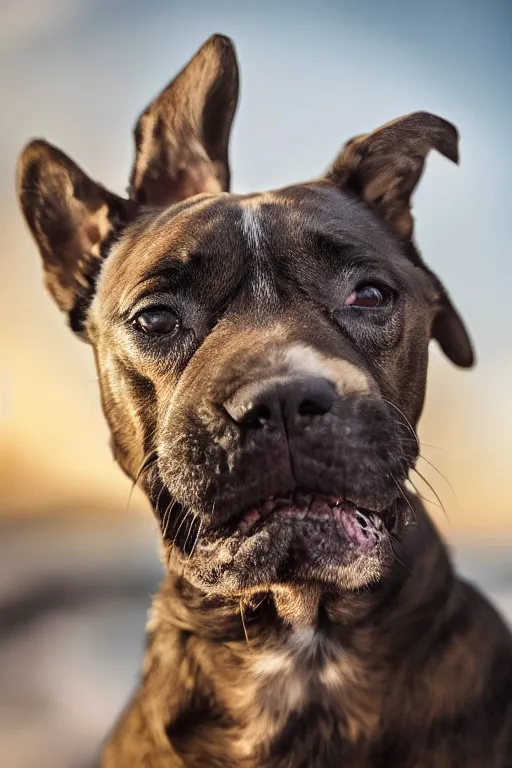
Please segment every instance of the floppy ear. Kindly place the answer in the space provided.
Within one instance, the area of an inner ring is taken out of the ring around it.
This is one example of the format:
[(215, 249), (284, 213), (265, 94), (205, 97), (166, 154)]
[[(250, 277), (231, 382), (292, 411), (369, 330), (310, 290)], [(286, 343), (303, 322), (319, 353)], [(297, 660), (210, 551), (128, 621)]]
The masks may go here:
[(429, 151), (435, 149), (453, 162), (458, 163), (458, 132), (454, 125), (438, 116), (425, 112), (418, 112), (404, 116), (381, 127), (371, 133), (354, 138), (345, 145), (326, 175), (337, 186), (356, 195), (384, 221), (406, 245), (409, 253), (415, 262), (432, 276), (438, 294), (439, 308), (432, 327), (432, 338), (436, 339), (447, 356), (457, 365), (467, 368), (473, 364), (474, 358), (471, 342), (460, 317), (439, 280), (424, 264), (411, 241), (414, 221), (411, 211), (411, 197), (421, 177)]
[(199, 193), (228, 191), (230, 183), (228, 148), (231, 127), (237, 104), (239, 83), (237, 59), (232, 42), (224, 36), (214, 34), (201, 48), (177, 76), (148, 107), (139, 118), (135, 130), (136, 156), (130, 179), (130, 196), (140, 203), (155, 206), (164, 206)]
[(134, 201), (122, 199), (91, 180), (83, 171), (60, 150), (41, 140), (34, 140), (23, 150), (18, 163), (18, 193), (23, 213), (39, 248), (43, 261), (46, 285), (60, 309), (67, 313), (72, 330), (81, 333), (85, 312), (93, 293), (95, 280), (103, 257), (113, 237), (136, 216), (138, 206)]
[(470, 338), (463, 321), (442, 284), (440, 280), (421, 262), (421, 267), (428, 272), (437, 288), (437, 300), (438, 306), (431, 330), (431, 338), (436, 340), (447, 357), (459, 367), (468, 368), (473, 366), (475, 361), (474, 351)]

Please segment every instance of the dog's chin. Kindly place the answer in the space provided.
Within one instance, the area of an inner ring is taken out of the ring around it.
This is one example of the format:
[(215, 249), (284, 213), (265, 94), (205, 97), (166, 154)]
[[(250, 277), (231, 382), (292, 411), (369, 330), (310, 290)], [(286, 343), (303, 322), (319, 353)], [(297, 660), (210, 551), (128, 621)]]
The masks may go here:
[(169, 549), (169, 566), (176, 569), (195, 586), (212, 595), (234, 597), (274, 589), (284, 585), (306, 585), (333, 586), (342, 590), (356, 590), (382, 579), (393, 563), (392, 538), (399, 536), (403, 514), (397, 499), (387, 508), (378, 512), (360, 508), (338, 497), (295, 492), (285, 497), (271, 497), (252, 507), (222, 526), (205, 529), (195, 540), (191, 551), (184, 552), (175, 546)]

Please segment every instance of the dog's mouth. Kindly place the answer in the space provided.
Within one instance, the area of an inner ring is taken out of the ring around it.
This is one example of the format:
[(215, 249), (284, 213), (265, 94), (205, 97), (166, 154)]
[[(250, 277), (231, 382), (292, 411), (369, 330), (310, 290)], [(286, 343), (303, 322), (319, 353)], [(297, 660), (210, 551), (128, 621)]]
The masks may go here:
[(270, 522), (278, 519), (294, 521), (331, 519), (344, 533), (347, 538), (360, 545), (373, 542), (375, 535), (385, 535), (393, 530), (395, 523), (395, 503), (380, 512), (361, 507), (341, 497), (324, 495), (297, 490), (285, 495), (268, 497), (246, 510), (227, 526), (223, 533), (247, 537), (259, 532)]
[(351, 590), (379, 580), (393, 561), (391, 541), (395, 539), (403, 516), (403, 504), (399, 498), (389, 501), (389, 506), (377, 511), (363, 507), (342, 497), (296, 490), (282, 495), (269, 496), (222, 523), (213, 524), (197, 523), (197, 528), (186, 534), (184, 543), (174, 540), (178, 547), (174, 557), (180, 568), (186, 567), (188, 579), (202, 588), (221, 594), (247, 593), (271, 585), (312, 582), (337, 585)]
[[(200, 541), (211, 542), (234, 538), (239, 541), (249, 540), (270, 528), (274, 533), (285, 527), (297, 526), (301, 528), (315, 526), (328, 527), (339, 532), (345, 539), (356, 547), (365, 550), (375, 544), (377, 540), (398, 534), (406, 517), (400, 503), (400, 496), (385, 506), (376, 504), (374, 510), (339, 496), (322, 494), (299, 489), (284, 494), (268, 496), (222, 522), (200, 522), (200, 518), (174, 502), (166, 508), (164, 533), (186, 555), (191, 555)], [(170, 524), (168, 515), (169, 506), (176, 515), (176, 525)]]

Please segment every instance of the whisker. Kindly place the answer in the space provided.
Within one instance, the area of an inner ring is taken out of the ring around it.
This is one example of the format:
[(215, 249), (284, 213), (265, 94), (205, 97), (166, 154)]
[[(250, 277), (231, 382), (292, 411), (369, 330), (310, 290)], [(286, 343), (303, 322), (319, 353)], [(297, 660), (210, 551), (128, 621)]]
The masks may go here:
[(177, 519), (174, 522), (174, 534), (171, 538), (171, 543), (173, 544), (175, 543), (180, 532), (182, 526), (189, 513), (186, 509), (181, 508), (181, 512), (177, 515)]
[(156, 451), (152, 450), (146, 454), (134, 479), (131, 486), (129, 494), (125, 511), (125, 515), (128, 512), (134, 490), (144, 472), (148, 470), (154, 463), (158, 459), (158, 455)]
[(439, 495), (435, 490), (431, 483), (425, 478), (421, 472), (414, 467), (413, 470), (429, 488), (432, 492), (436, 498), (439, 503), (440, 507), (444, 514), (448, 520), (448, 515), (444, 505)]
[(171, 517), (172, 512), (176, 503), (176, 502), (173, 498), (168, 505), (162, 522), (163, 534), (163, 538), (165, 539), (167, 535), (168, 528), (170, 523)]
[(199, 540), (202, 527), (203, 523), (203, 520), (200, 520), (195, 540), (190, 552), (189, 556), (189, 560), (191, 558)]
[(415, 430), (407, 417), (399, 407), (391, 401), (383, 398), (384, 401), (400, 413), (401, 417), (405, 420), (406, 424), (414, 438), (417, 444), (419, 444), (419, 439), (417, 434)]
[(148, 470), (158, 459), (158, 454), (156, 450), (152, 450), (146, 454), (136, 475), (134, 482), (136, 484), (140, 479), (144, 472)]
[(414, 509), (411, 504), (409, 500), (405, 494), (399, 483), (396, 479), (393, 474), (389, 473), (391, 477), (405, 501), (411, 511), (413, 519), (416, 520), (416, 517)]
[[(175, 533), (175, 534), (171, 539), (171, 546), (175, 545), (182, 528), (186, 521), (190, 513), (189, 510), (182, 510), (182, 513), (180, 521)], [(178, 521), (175, 522), (178, 523)]]
[(192, 517), (191, 523), (188, 530), (186, 539), (184, 544), (183, 551), (186, 552), (189, 539), (193, 527), (195, 522), (198, 517), (198, 516), (196, 512)]
[[(419, 440), (403, 437), (400, 439), (404, 442), (409, 442), (420, 445), (419, 446), (433, 449), (445, 452), (448, 450), (446, 448), (427, 443)], [(403, 426), (408, 426), (400, 422), (396, 421), (395, 424)]]
[(440, 509), (442, 509), (442, 507), (438, 504), (430, 499), (429, 499), (422, 495), (417, 487), (410, 477), (409, 476), (408, 481), (412, 486), (417, 496), (421, 499), (427, 503), (432, 505)]
[(137, 482), (134, 480), (131, 485), (126, 505), (124, 512), (125, 516), (128, 513), (132, 498), (134, 489), (135, 489)]
[(267, 599), (268, 601), (268, 596), (267, 594), (263, 594), (262, 598), (260, 600), (257, 604), (252, 606), (252, 611), (255, 612)]
[[(159, 505), (162, 494), (166, 488), (163, 482), (155, 502), (155, 512), (159, 513), (158, 512)], [(153, 492), (153, 486), (150, 491)]]
[(166, 535), (166, 523), (167, 515), (172, 505), (172, 500), (166, 507), (163, 512), (161, 523), (161, 524), (162, 535), (164, 539)]
[(244, 598), (240, 597), (240, 613), (242, 624), (243, 629), (246, 641), (248, 647), (252, 652), (252, 648), (249, 641), (247, 630), (244, 617), (243, 608), (243, 599)]
[(443, 479), (446, 483), (450, 489), (456, 501), (458, 502), (457, 496), (453, 487), (450, 482), (446, 477), (432, 462), (422, 455), (420, 453), (419, 457), (432, 467)]
[(412, 575), (412, 570), (397, 556), (395, 550), (393, 549), (393, 545), (391, 542), (391, 548), (394, 558), (408, 573)]

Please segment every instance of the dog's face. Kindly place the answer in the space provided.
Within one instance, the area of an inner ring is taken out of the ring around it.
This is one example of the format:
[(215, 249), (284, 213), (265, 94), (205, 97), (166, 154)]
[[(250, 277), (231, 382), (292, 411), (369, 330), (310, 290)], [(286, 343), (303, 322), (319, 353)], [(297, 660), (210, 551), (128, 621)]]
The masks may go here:
[(43, 141), (32, 142), (21, 155), (19, 188), (23, 210), (43, 254), (48, 287), (76, 330), (93, 345), (114, 452), (124, 470), (143, 485), (158, 516), (170, 566), (210, 593), (233, 596), (305, 582), (355, 589), (381, 577), (392, 560), (390, 537), (399, 537), (409, 514), (404, 482), (418, 452), (414, 429), (423, 405), (429, 341), (434, 336), (455, 364), (472, 365), (472, 350), (464, 328), (439, 280), (425, 267), (413, 245), (410, 200), (430, 148), (457, 160), (457, 134), (452, 125), (427, 113), (416, 113), (349, 142), (324, 178), (268, 193), (243, 196), (229, 195), (228, 140), (237, 97), (237, 65), (232, 46), (225, 38), (213, 37), (141, 117), (136, 130), (137, 151), (128, 200), (116, 197), (91, 181), (67, 157)]

